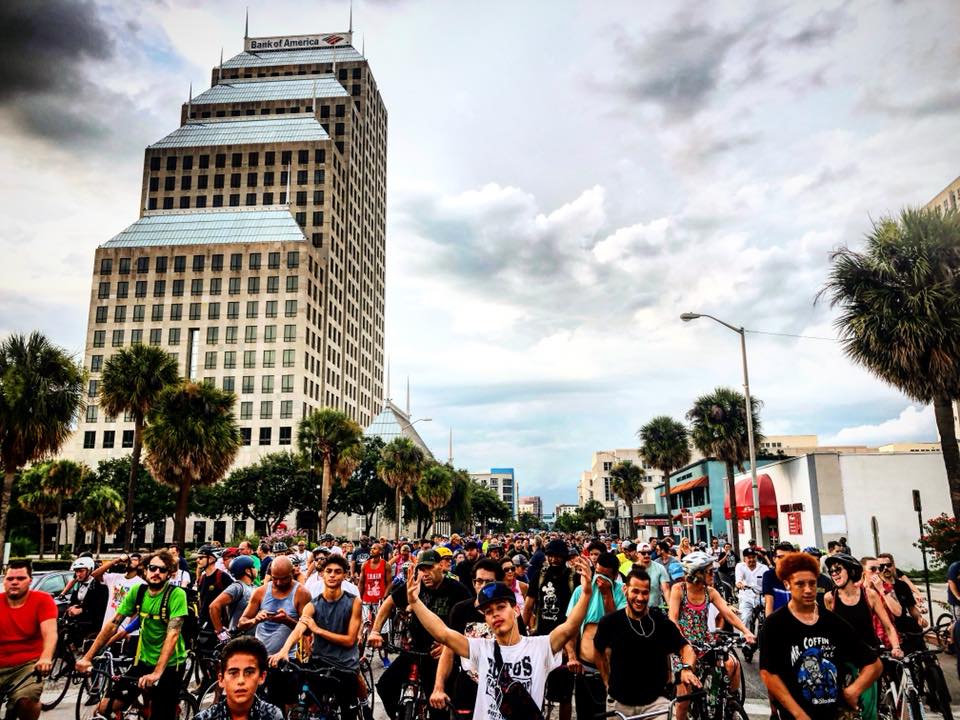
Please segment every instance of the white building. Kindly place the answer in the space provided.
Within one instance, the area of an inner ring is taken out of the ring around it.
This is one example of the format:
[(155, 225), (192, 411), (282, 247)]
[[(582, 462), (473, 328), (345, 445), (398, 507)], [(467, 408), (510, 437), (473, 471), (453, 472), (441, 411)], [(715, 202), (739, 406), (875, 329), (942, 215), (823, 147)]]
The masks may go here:
[(470, 477), (475, 481), (493, 490), (509, 508), (513, 519), (517, 519), (519, 506), (518, 495), (518, 485), (515, 478), (513, 468), (491, 468), (490, 472), (482, 472), (470, 473)]
[(578, 486), (578, 504), (581, 508), (590, 500), (597, 500), (603, 504), (606, 512), (605, 530), (619, 530), (619, 525), (624, 524), (630, 513), (624, 502), (616, 496), (613, 490), (609, 473), (613, 466), (620, 462), (629, 461), (641, 468), (644, 474), (643, 484), (644, 488), (643, 497), (635, 503), (635, 511), (640, 504), (654, 504), (654, 488), (663, 482), (663, 473), (645, 462), (636, 448), (624, 448), (626, 449), (600, 450), (593, 452), (590, 469), (582, 471)]

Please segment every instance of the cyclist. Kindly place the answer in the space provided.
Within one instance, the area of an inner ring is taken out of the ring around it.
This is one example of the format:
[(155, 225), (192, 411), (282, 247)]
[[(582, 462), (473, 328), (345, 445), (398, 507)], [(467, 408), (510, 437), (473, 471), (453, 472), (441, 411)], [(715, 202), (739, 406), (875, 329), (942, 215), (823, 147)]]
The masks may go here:
[[(777, 564), (776, 572), (790, 594), (790, 600), (784, 609), (767, 617), (762, 630), (760, 648), (760, 675), (767, 689), (776, 714), (784, 720), (831, 720), (839, 715), (844, 704), (855, 709), (863, 692), (878, 679), (882, 671), (882, 664), (875, 651), (868, 646), (851, 626), (834, 613), (821, 611), (817, 603), (817, 582), (820, 570), (817, 560), (808, 554), (795, 552), (784, 555)], [(858, 677), (846, 687), (838, 669), (843, 667), (850, 662), (860, 671)]]
[[(186, 592), (169, 580), (178, 568), (174, 557), (167, 551), (156, 551), (145, 558), (146, 584), (127, 594), (110, 624), (102, 629), (87, 652), (76, 664), (77, 671), (85, 675), (90, 672), (93, 659), (101, 648), (107, 644), (126, 618), (138, 615), (140, 620), (140, 631), (135, 663), (127, 675), (138, 678), (137, 686), (144, 694), (151, 707), (151, 719), (156, 720), (170, 720), (174, 719), (187, 654), (181, 632), (188, 613)], [(102, 702), (98, 712), (105, 714), (109, 711), (106, 705), (112, 701), (114, 711), (129, 706), (134, 699), (135, 690), (117, 685), (108, 701)]]
[[(747, 642), (752, 644), (756, 642), (756, 637), (730, 608), (716, 589), (711, 586), (714, 572), (714, 558), (704, 551), (694, 551), (684, 556), (682, 562), (685, 578), (670, 589), (669, 615), (687, 641), (699, 648), (706, 646), (713, 638), (708, 628), (711, 605), (716, 608), (718, 616), (743, 634)], [(741, 680), (739, 670), (733, 658), (727, 660), (726, 669), (731, 681), (731, 688), (737, 689)], [(690, 688), (683, 682), (677, 684), (677, 695), (689, 694)], [(680, 705), (677, 712), (679, 720), (684, 720), (688, 708), (684, 705)], [(674, 671), (679, 672), (683, 669), (680, 660), (674, 660)]]
[(376, 604), (382, 601), (386, 596), (391, 583), (390, 568), (382, 556), (382, 547), (379, 543), (375, 543), (370, 547), (368, 559), (362, 562), (359, 574), (358, 584), (362, 591), (361, 599), (363, 603)]
[(673, 553), (672, 544), (669, 538), (658, 542), (657, 547), (659, 557), (657, 561), (665, 568), (672, 584), (681, 580), (684, 575), (683, 568)]
[(211, 618), (209, 611), (211, 604), (233, 582), (233, 578), (228, 573), (217, 568), (216, 561), (215, 548), (211, 545), (203, 545), (196, 551), (197, 573), (198, 577), (197, 584), (198, 616), (201, 634), (201, 638), (212, 638), (214, 634)]
[[(324, 590), (305, 607), (295, 629), (289, 634), (279, 650), (270, 656), (269, 661), (274, 668), (287, 660), (291, 651), (306, 631), (313, 633), (311, 665), (315, 667), (331, 668), (337, 679), (336, 687), (342, 720), (354, 720), (357, 715), (357, 672), (359, 665), (359, 656), (357, 643), (361, 622), (361, 601), (359, 597), (344, 592), (341, 585), (349, 571), (350, 565), (344, 556), (332, 555), (326, 559), (323, 568)], [(306, 682), (312, 685), (311, 678), (307, 676)]]
[(477, 562), (480, 556), (478, 543), (473, 540), (468, 540), (464, 546), (465, 558), (462, 562), (458, 563), (454, 571), (465, 588), (470, 589), (472, 584), (471, 578), (472, 576), (472, 565)]
[(127, 593), (138, 585), (144, 583), (141, 561), (141, 555), (137, 553), (121, 554), (118, 558), (104, 562), (92, 572), (92, 576), (107, 586), (108, 600), (102, 626), (109, 624)]
[(881, 578), (887, 583), (891, 584), (895, 595), (902, 609), (901, 614), (893, 616), (894, 625), (900, 637), (902, 646), (911, 651), (923, 649), (924, 643), (919, 636), (928, 623), (922, 612), (913, 588), (902, 578), (898, 574), (893, 555), (889, 553), (882, 553), (877, 556)]
[(860, 561), (864, 569), (863, 585), (870, 587), (878, 593), (891, 616), (899, 616), (902, 612), (902, 608), (893, 590), (892, 582), (888, 583), (881, 577), (879, 560), (871, 556), (863, 557)]
[(259, 542), (257, 549), (256, 554), (260, 561), (259, 570), (259, 577), (261, 582), (265, 582), (266, 576), (270, 574), (270, 566), (274, 558), (270, 554), (272, 549), (270, 544), (263, 542)]
[(256, 692), (265, 682), (267, 670), (267, 652), (262, 643), (254, 637), (245, 636), (232, 640), (223, 648), (218, 680), (223, 696), (220, 701), (197, 715), (196, 720), (282, 720), (283, 716), (279, 708), (262, 700)]
[(108, 588), (93, 576), (94, 562), (92, 558), (80, 557), (71, 566), (75, 575), (72, 587), (67, 597), (69, 606), (66, 612), (67, 617), (71, 618), (74, 624), (68, 640), (73, 646), (79, 648), (86, 637), (102, 627), (108, 601)]
[(188, 565), (186, 559), (182, 557), (179, 546), (174, 543), (170, 543), (167, 547), (167, 551), (170, 553), (174, 560), (176, 567), (169, 580), (170, 584), (186, 588), (193, 586), (193, 580), (189, 572)]
[[(743, 550), (743, 561), (737, 564), (735, 571), (735, 580), (738, 593), (738, 606), (740, 617), (746, 627), (752, 628), (755, 617), (761, 607), (762, 597), (762, 578), (770, 570), (767, 566), (759, 562), (756, 552), (749, 547)], [(744, 657), (747, 662), (752, 662), (754, 650), (752, 646), (744, 650)]]
[(371, 546), (369, 537), (365, 536), (361, 536), (359, 545), (348, 558), (350, 562), (350, 574), (354, 579), (358, 579), (360, 573), (363, 565), (371, 555)]
[[(238, 622), (238, 629), (245, 631), (255, 628), (255, 636), (264, 643), (269, 655), (275, 654), (283, 645), (297, 624), (305, 607), (312, 601), (309, 592), (293, 579), (294, 573), (293, 566), (288, 558), (281, 556), (273, 560), (270, 567), (272, 573), (271, 580), (254, 590), (251, 596), (246, 609)], [(272, 673), (268, 677), (266, 684), (267, 699), (280, 708), (293, 702), (296, 691), (295, 682), (287, 675)]]
[(4, 579), (4, 591), (0, 596), (0, 689), (7, 693), (8, 705), (20, 720), (38, 720), (40, 713), (40, 699), (44, 681), (36, 674), (45, 675), (50, 671), (57, 642), (57, 609), (52, 596), (43, 592), (31, 590), (32, 568), (29, 560), (10, 560)]
[(724, 542), (717, 557), (718, 568), (717, 571), (719, 577), (730, 586), (735, 585), (735, 570), (740, 561), (729, 542)]
[[(232, 631), (237, 630), (240, 619), (245, 611), (254, 590), (254, 579), (256, 572), (252, 558), (248, 556), (240, 556), (230, 564), (236, 580), (228, 586), (209, 605), (209, 617), (212, 628), (219, 641), (223, 642), (229, 639)], [(226, 616), (227, 622), (223, 622)]]
[[(445, 577), (441, 568), (439, 554), (433, 550), (424, 550), (418, 555), (416, 568), (405, 583), (396, 587), (383, 602), (373, 622), (367, 641), (372, 648), (382, 647), (383, 641), (380, 630), (395, 608), (407, 610), (407, 586), (414, 577), (419, 588), (421, 581), (424, 588), (422, 600), (436, 616), (447, 618), (454, 605), (468, 597), (468, 592), (459, 581)], [(437, 663), (443, 648), (437, 643), (415, 617), (410, 624), (411, 650), (420, 653), (429, 653), (429, 657), (420, 658), (418, 662), (422, 687), (428, 692), (433, 687), (437, 671)], [(401, 654), (383, 674), (377, 684), (378, 692), (388, 713), (393, 716), (399, 701), (399, 695), (403, 679), (407, 677), (412, 657)]]
[(500, 714), (501, 698), (509, 702), (526, 717), (534, 717), (543, 703), (548, 674), (560, 665), (561, 650), (573, 640), (586, 613), (592, 592), (592, 570), (587, 559), (577, 558), (574, 562), (575, 572), (580, 574), (581, 597), (569, 616), (549, 634), (533, 637), (522, 637), (518, 628), (514, 594), (504, 583), (496, 582), (483, 586), (478, 593), (478, 606), (495, 638), (468, 638), (463, 634), (452, 630), (419, 599), (422, 578), (416, 577), (407, 583), (408, 606), (431, 636), (463, 658), (468, 658), (478, 671), (478, 692), (473, 714), (474, 720), (487, 720)]
[(696, 662), (696, 653), (674, 624), (660, 612), (650, 612), (652, 580), (644, 569), (635, 566), (627, 576), (625, 607), (605, 616), (600, 620), (593, 640), (598, 668), (609, 695), (614, 701), (613, 709), (627, 715), (666, 711), (669, 704), (666, 691), (672, 680), (670, 655), (678, 655), (681, 659), (679, 681), (689, 687), (700, 687), (700, 682), (693, 669)]

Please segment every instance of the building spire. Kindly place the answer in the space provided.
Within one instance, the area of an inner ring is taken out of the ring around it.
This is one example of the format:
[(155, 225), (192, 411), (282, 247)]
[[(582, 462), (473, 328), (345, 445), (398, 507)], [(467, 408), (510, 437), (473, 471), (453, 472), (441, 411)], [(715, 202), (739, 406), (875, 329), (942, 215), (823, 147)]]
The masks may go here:
[(223, 47), (221, 47), (220, 58), (219, 68), (218, 75), (218, 85), (222, 80), (223, 62), (224, 54)]
[(362, 35), (362, 44), (361, 55), (365, 60), (365, 35), (366, 34)]
[(353, 29), (353, 0), (350, 0), (349, 11), (349, 32), (352, 33)]
[(409, 418), (411, 410), (410, 403), (410, 379), (408, 374), (406, 385), (406, 413)]
[(247, 7), (245, 13), (245, 29), (244, 40), (246, 41), (249, 37), (249, 7)]

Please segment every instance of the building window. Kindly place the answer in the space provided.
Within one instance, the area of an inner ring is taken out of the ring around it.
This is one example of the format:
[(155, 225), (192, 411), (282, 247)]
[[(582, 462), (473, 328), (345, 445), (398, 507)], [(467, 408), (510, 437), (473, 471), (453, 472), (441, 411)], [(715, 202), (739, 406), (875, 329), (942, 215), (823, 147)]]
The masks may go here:
[(249, 319), (258, 318), (258, 301), (248, 301), (246, 304), (246, 317)]
[[(253, 276), (248, 278), (248, 294), (258, 294), (260, 289), (260, 277)], [(268, 280), (269, 283), (269, 277)]]
[(223, 270), (223, 254), (215, 254), (211, 256), (211, 270), (215, 272), (219, 272)]
[(189, 303), (189, 320), (199, 320), (201, 317), (201, 303)]
[(294, 268), (298, 267), (299, 263), (299, 251), (291, 251), (287, 253), (287, 268)]
[(295, 351), (291, 349), (283, 350), (283, 362), (282, 360), (283, 367), (289, 368), (294, 366), (295, 360)]
[(275, 365), (275, 358), (276, 350), (264, 350), (263, 355), (262, 367), (267, 368), (273, 368)]
[(163, 321), (163, 304), (153, 304), (152, 307), (152, 313), (151, 317), (152, 321)]
[(108, 318), (108, 306), (97, 306), (95, 313), (95, 323), (106, 323)]
[(199, 296), (203, 294), (203, 280), (199, 278), (191, 280), (191, 296)]
[(237, 319), (239, 316), (239, 302), (227, 302), (227, 319)]
[(223, 376), (222, 387), (224, 391), (234, 392), (235, 388), (235, 376)]
[(172, 284), (172, 295), (176, 297), (182, 296), (184, 292), (184, 280), (180, 279), (175, 279)]
[(91, 361), (90, 372), (100, 372), (102, 367), (103, 355), (91, 355)]
[(274, 301), (267, 301), (265, 304), (265, 318), (277, 318), (277, 309), (278, 305), (277, 301), (273, 300)]
[(220, 302), (211, 302), (208, 306), (208, 319), (213, 320), (219, 319), (220, 315)]
[(168, 345), (174, 346), (179, 345), (180, 341), (180, 328), (170, 328), (168, 334)]
[(98, 387), (98, 380), (94, 379), (90, 379), (88, 383), (88, 397), (93, 398), (97, 397)]
[(279, 428), (279, 445), (291, 445), (292, 439), (292, 428), (289, 426), (284, 426)]
[(154, 288), (153, 297), (163, 297), (165, 294), (165, 280), (156, 280), (154, 283)]
[(252, 419), (253, 411), (253, 403), (248, 401), (246, 402), (241, 402), (241, 406), (240, 417), (241, 420), (247, 420)]
[(284, 325), (284, 342), (292, 342), (296, 340), (296, 325)]
[(281, 391), (284, 393), (292, 393), (294, 388), (294, 375), (282, 375), (282, 384)]
[(267, 276), (267, 293), (278, 293), (279, 289), (279, 276)]
[(268, 325), (264, 327), (265, 332), (264, 335), (264, 341), (268, 343), (272, 343), (276, 341), (276, 325)]
[(293, 401), (289, 400), (285, 400), (280, 402), (280, 419), (291, 419), (293, 411)]
[(122, 433), (121, 444), (122, 448), (132, 448), (134, 441), (134, 430), (124, 430)]
[(105, 299), (110, 297), (110, 290), (111, 284), (108, 282), (100, 282), (98, 285), (98, 299)]
[(157, 346), (161, 344), (162, 330), (163, 329), (158, 328), (149, 330), (149, 343), (152, 345)]
[(135, 286), (135, 298), (142, 298), (146, 296), (147, 292), (147, 281), (136, 281)]
[(224, 351), (224, 369), (236, 369), (236, 351)]
[(286, 279), (286, 292), (297, 292), (298, 288), (298, 276), (288, 276)]
[(256, 367), (256, 350), (245, 350), (243, 360), (243, 366), (248, 369)]
[(263, 446), (267, 446), (271, 444), (272, 429), (268, 427), (263, 427), (265, 428), (260, 428), (259, 435), (259, 445)]
[(96, 438), (96, 431), (84, 431), (83, 448), (86, 449), (91, 449), (95, 448)]
[(115, 439), (115, 431), (106, 430), (103, 435), (102, 447), (106, 449), (111, 449), (114, 447)]
[(97, 422), (98, 416), (98, 406), (94, 405), (88, 405), (86, 409), (85, 420), (89, 423), (93, 423)]
[(237, 326), (229, 326), (226, 328), (225, 341), (228, 344), (237, 344), (237, 334), (238, 330)]
[(266, 394), (267, 393), (273, 393), (274, 389), (274, 375), (264, 375), (261, 379), (261, 392)]
[(123, 346), (124, 342), (124, 330), (120, 329), (113, 331), (112, 336), (112, 347), (119, 347)]
[(217, 351), (206, 351), (205, 354), (205, 360), (204, 365), (205, 369), (216, 369), (217, 365)]
[(257, 339), (257, 326), (253, 325), (249, 325), (245, 327), (245, 342), (251, 343), (251, 342), (255, 343)]
[(285, 317), (292, 317), (296, 316), (297, 312), (297, 300), (286, 300), (285, 303)]
[(242, 444), (245, 446), (251, 446), (251, 428), (241, 428)]
[(261, 266), (261, 253), (250, 253), (248, 257), (249, 262), (248, 266), (250, 270), (259, 270)]
[(218, 343), (219, 327), (208, 327), (206, 335), (206, 343), (209, 345), (215, 345)]
[(156, 258), (156, 265), (155, 270), (157, 274), (162, 274), (166, 273), (168, 265), (168, 258), (165, 256), (160, 256)]
[(133, 308), (133, 322), (141, 322), (144, 320), (145, 310), (145, 305), (134, 305)]
[(175, 303), (171, 305), (171, 310), (170, 319), (173, 321), (178, 321), (182, 319), (182, 303)]
[(210, 295), (216, 296), (221, 294), (222, 280), (221, 278), (212, 278), (210, 282), (210, 290), (209, 288)]

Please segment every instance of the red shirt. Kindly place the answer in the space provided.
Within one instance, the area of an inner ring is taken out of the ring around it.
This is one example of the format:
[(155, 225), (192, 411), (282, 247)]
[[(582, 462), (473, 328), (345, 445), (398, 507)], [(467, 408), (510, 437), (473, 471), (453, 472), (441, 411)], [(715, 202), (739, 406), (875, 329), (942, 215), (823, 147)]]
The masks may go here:
[(369, 603), (377, 602), (385, 597), (387, 589), (385, 583), (386, 562), (382, 558), (376, 567), (369, 559), (366, 563), (364, 570), (364, 586), (362, 589), (362, 602)]
[(6, 593), (0, 593), (0, 667), (12, 667), (38, 660), (41, 655), (43, 647), (40, 625), (43, 621), (57, 618), (57, 609), (52, 597), (47, 593), (29, 590), (24, 604), (15, 608), (9, 607)]

